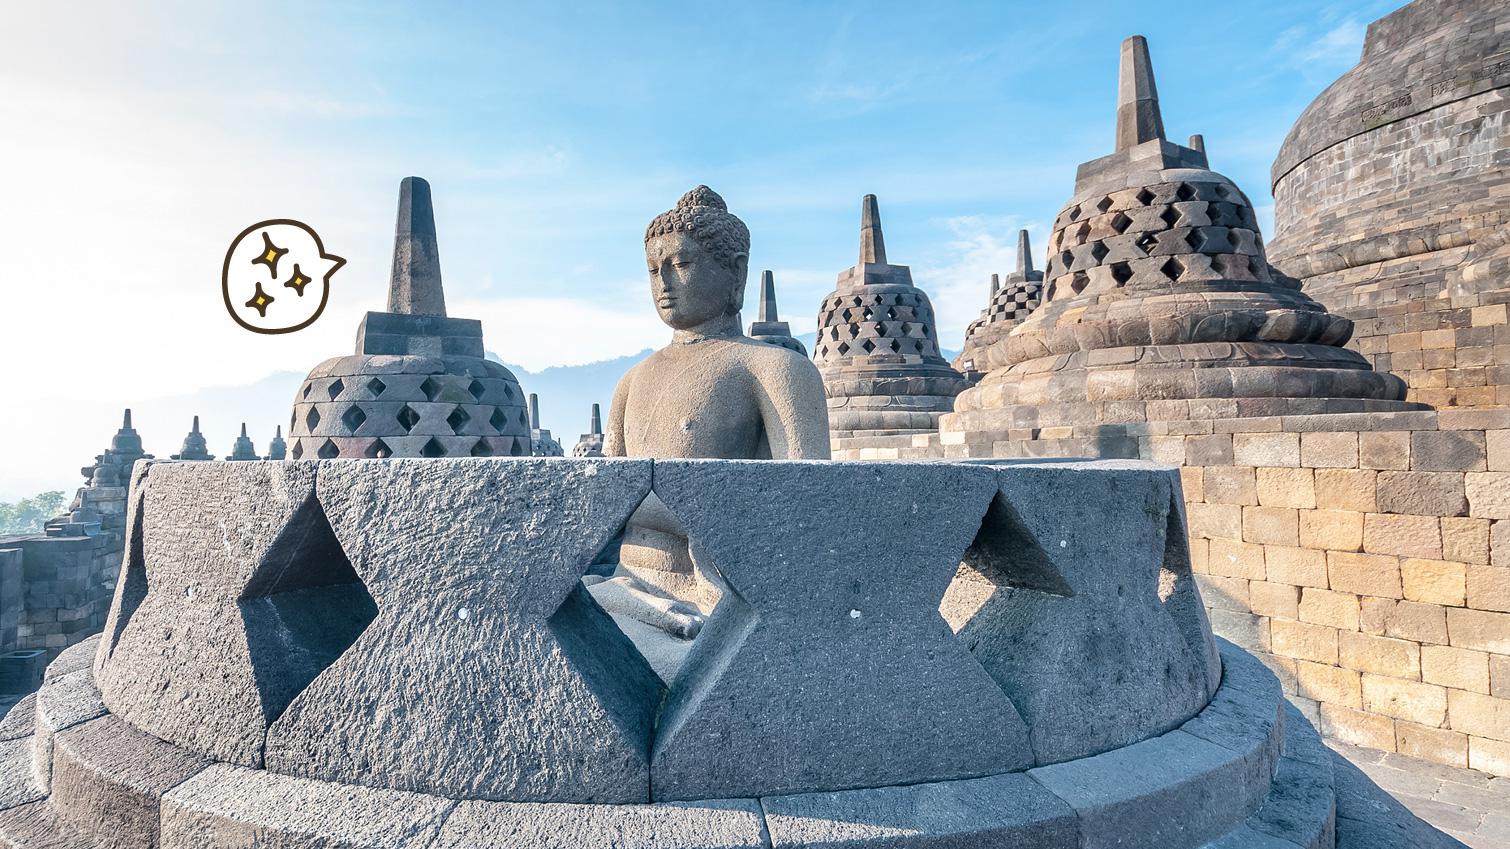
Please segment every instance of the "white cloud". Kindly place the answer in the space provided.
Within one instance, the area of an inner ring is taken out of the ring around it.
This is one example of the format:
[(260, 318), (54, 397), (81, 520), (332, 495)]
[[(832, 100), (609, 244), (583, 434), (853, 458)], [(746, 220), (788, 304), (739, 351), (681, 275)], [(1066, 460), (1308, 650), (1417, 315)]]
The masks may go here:
[(936, 222), (952, 234), (943, 253), (914, 269), (914, 282), (928, 292), (935, 309), (941, 346), (957, 351), (962, 346), (965, 328), (987, 306), (991, 273), (1004, 275), (1016, 267), (1018, 229), (1028, 229), (1035, 268), (1042, 269), (1047, 230), (1043, 225), (1016, 217), (959, 216)]

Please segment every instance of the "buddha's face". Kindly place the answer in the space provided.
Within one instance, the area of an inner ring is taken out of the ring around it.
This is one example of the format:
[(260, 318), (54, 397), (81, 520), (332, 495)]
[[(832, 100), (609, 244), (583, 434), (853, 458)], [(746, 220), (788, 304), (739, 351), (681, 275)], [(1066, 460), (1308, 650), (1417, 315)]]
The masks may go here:
[(689, 233), (675, 232), (654, 237), (646, 241), (646, 255), (651, 283), (652, 296), (661, 320), (676, 330), (695, 328), (721, 316), (738, 313), (742, 304), (748, 257), (739, 254), (732, 269), (721, 262)]

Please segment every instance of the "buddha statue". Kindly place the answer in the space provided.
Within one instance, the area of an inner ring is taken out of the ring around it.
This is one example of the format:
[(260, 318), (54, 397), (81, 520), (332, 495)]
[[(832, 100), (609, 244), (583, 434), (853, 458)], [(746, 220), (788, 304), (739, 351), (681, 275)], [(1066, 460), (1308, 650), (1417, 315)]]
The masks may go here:
[[(753, 339), (743, 334), (740, 314), (748, 272), (749, 232), (716, 192), (703, 185), (686, 193), (674, 208), (656, 217), (646, 230), (645, 247), (652, 299), (662, 320), (673, 329), (672, 342), (632, 368), (619, 382), (612, 400), (603, 453), (612, 457), (756, 459), (828, 459), (830, 455), (826, 401), (820, 374), (812, 362), (792, 350)], [(607, 608), (684, 637), (696, 634), (700, 613), (709, 611), (718, 598), (717, 582), (702, 574), (691, 559), (684, 530), (675, 516), (652, 493), (628, 521), (615, 578), (593, 587), (595, 597)]]

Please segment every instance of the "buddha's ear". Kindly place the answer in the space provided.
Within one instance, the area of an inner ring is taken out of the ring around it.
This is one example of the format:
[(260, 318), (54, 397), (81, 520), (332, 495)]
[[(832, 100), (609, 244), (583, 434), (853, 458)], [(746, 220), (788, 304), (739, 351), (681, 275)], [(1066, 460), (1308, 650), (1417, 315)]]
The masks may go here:
[(740, 253), (734, 257), (733, 266), (736, 282), (731, 295), (731, 304), (734, 312), (739, 312), (743, 306), (748, 273), (748, 254)]

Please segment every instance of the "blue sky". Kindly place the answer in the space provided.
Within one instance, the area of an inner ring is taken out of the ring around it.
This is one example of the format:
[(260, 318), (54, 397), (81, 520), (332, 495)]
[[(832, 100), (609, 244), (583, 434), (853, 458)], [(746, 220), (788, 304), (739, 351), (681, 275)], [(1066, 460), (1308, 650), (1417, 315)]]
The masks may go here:
[[(1170, 138), (1204, 133), (1213, 166), (1239, 182), (1270, 222), (1267, 170), (1289, 126), (1318, 91), (1357, 61), (1366, 25), (1398, 4), (1280, 2), (1263, 4), (1143, 3), (609, 3), (472, 5), (324, 4), (28, 4), (9, 11), (0, 40), (0, 123), (27, 131), (0, 135), (8, 192), (0, 217), (8, 264), (0, 379), (41, 409), (66, 410), (82, 401), (149, 407), (153, 398), (251, 383), (275, 371), (306, 371), (322, 358), (349, 352), (360, 313), (382, 306), (398, 180), (414, 173), (433, 184), (451, 314), (482, 319), (489, 349), (530, 368), (595, 361), (661, 344), (668, 335), (650, 308), (640, 243), (645, 223), (697, 182), (714, 186), (753, 231), (752, 269), (775, 268), (783, 316), (805, 333), (838, 272), (855, 261), (860, 196), (879, 195), (891, 261), (912, 265), (916, 281), (933, 295), (948, 348), (984, 303), (989, 273), (1011, 265), (1017, 227), (1029, 227), (1040, 255), (1049, 223), (1070, 192), (1076, 164), (1111, 151), (1119, 41), (1129, 34), (1148, 36)], [(332, 306), (312, 328), (285, 337), (259, 337), (236, 328), (219, 303), (219, 264), (231, 239), (252, 222), (280, 216), (308, 221), (348, 264), (333, 279)], [(0, 425), (0, 495), (86, 459), (116, 424), (19, 415)], [(557, 431), (577, 433), (579, 411), (563, 411)], [(268, 427), (287, 411), (267, 410)]]

